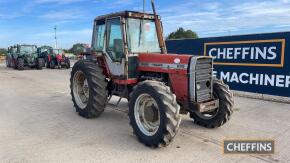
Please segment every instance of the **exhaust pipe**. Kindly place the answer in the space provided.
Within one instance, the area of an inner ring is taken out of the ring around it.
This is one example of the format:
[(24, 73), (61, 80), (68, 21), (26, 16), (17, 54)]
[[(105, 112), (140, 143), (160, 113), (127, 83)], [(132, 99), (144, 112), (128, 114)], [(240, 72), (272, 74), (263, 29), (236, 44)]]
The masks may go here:
[(154, 0), (151, 0), (152, 7), (154, 16), (155, 24), (157, 35), (158, 40), (160, 49), (162, 54), (167, 54), (167, 50), (165, 44), (165, 42), (163, 36), (163, 30), (161, 25), (161, 21), (160, 21), (156, 12)]

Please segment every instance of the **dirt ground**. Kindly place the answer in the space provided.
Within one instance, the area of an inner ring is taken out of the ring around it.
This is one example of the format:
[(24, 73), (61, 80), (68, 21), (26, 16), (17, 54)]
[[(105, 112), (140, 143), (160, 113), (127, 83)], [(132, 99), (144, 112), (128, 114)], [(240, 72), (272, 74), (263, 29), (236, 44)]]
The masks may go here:
[[(200, 127), (194, 124), (192, 120), (187, 116), (183, 116), (183, 120), (181, 124), (180, 130), (173, 143), (166, 148), (154, 149), (149, 148), (139, 143), (133, 133), (126, 113), (128, 109), (126, 100), (122, 101), (121, 105), (117, 108), (111, 107), (107, 107), (102, 116), (96, 119), (85, 119), (81, 117), (75, 112), (71, 99), (69, 85), (70, 70), (53, 70), (47, 69), (41, 70), (31, 70), (19, 71), (7, 68), (2, 64), (0, 64), (0, 158), (0, 162), (94, 162), (206, 162), (220, 162), (224, 163), (229, 162), (290, 162), (290, 104), (277, 103), (237, 97), (235, 97), (235, 111), (229, 123), (220, 128), (211, 130)], [(276, 144), (275, 149), (275, 154), (271, 155), (224, 155), (222, 152), (222, 143), (224, 139), (234, 139), (252, 139), (274, 139)], [(114, 98), (112, 103), (116, 102), (116, 98)]]

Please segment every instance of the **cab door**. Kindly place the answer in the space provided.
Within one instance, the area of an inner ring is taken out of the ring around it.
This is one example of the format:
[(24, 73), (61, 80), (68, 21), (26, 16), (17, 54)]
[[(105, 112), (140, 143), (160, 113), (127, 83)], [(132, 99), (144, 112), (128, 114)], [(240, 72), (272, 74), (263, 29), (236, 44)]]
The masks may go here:
[(95, 26), (94, 34), (93, 43), (93, 47), (96, 52), (105, 56), (106, 62), (108, 66), (110, 72), (113, 77), (118, 78), (126, 76), (125, 71), (125, 52), (124, 47), (123, 32), (121, 20), (121, 17), (115, 17), (117, 18), (112, 18), (104, 20), (99, 21), (101, 20), (96, 21)]

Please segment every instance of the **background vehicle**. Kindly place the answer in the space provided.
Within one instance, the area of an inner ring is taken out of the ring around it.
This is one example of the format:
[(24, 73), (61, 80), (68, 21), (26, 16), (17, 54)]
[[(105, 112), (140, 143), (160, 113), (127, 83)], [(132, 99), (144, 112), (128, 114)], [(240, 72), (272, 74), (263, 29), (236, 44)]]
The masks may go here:
[(45, 66), (44, 59), (45, 58), (43, 58), (37, 54), (37, 47), (34, 45), (16, 45), (9, 48), (9, 56), (7, 62), (9, 66), (15, 68), (19, 70), (23, 70), (25, 66), (26, 67), (41, 69)]
[(8, 51), (6, 57), (6, 66), (9, 67), (14, 67), (15, 66), (12, 58), (12, 54), (15, 53), (16, 53), (17, 49), (15, 47), (11, 46), (9, 48), (8, 46)]
[(62, 68), (64, 67), (68, 69), (70, 68), (70, 60), (67, 56), (66, 58), (64, 51), (61, 49), (53, 49), (52, 52), (47, 55), (47, 59), (46, 63), (48, 68), (55, 69), (56, 65), (58, 68)]
[[(125, 11), (97, 17), (94, 22), (92, 46), (94, 57), (85, 57), (90, 59), (83, 59), (78, 61), (72, 68), (70, 83), (72, 99), (75, 107), (80, 116), (91, 118), (100, 116), (113, 95), (119, 96), (120, 98), (127, 98), (129, 102), (129, 113), (130, 123), (139, 141), (150, 147), (156, 147), (165, 146), (169, 144), (177, 134), (181, 120), (180, 114), (185, 114), (189, 112), (195, 123), (208, 128), (216, 128), (225, 124), (231, 117), (233, 106), (233, 96), (227, 85), (213, 77), (213, 61), (212, 57), (185, 55), (167, 54), (163, 37), (160, 16), (156, 15), (129, 11)], [(156, 8), (152, 4), (154, 13)]]
[[(48, 47), (44, 46), (40, 47), (37, 48), (37, 52), (38, 56), (39, 56), (43, 58), (44, 58), (46, 64), (47, 63), (47, 62), (48, 55), (52, 55), (53, 53), (53, 48)], [(49, 68), (49, 65), (47, 64), (46, 65), (47, 68)]]

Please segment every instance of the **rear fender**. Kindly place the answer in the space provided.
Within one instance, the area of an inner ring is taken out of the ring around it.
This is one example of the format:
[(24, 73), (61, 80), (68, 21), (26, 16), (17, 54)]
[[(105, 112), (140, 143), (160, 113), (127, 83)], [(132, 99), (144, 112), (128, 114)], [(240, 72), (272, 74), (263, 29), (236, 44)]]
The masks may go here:
[(111, 75), (109, 74), (111, 74), (109, 70), (108, 66), (103, 56), (99, 56), (98, 58), (97, 56), (97, 60), (98, 66), (99, 64), (101, 68), (102, 67), (104, 75), (108, 78), (111, 78)]

